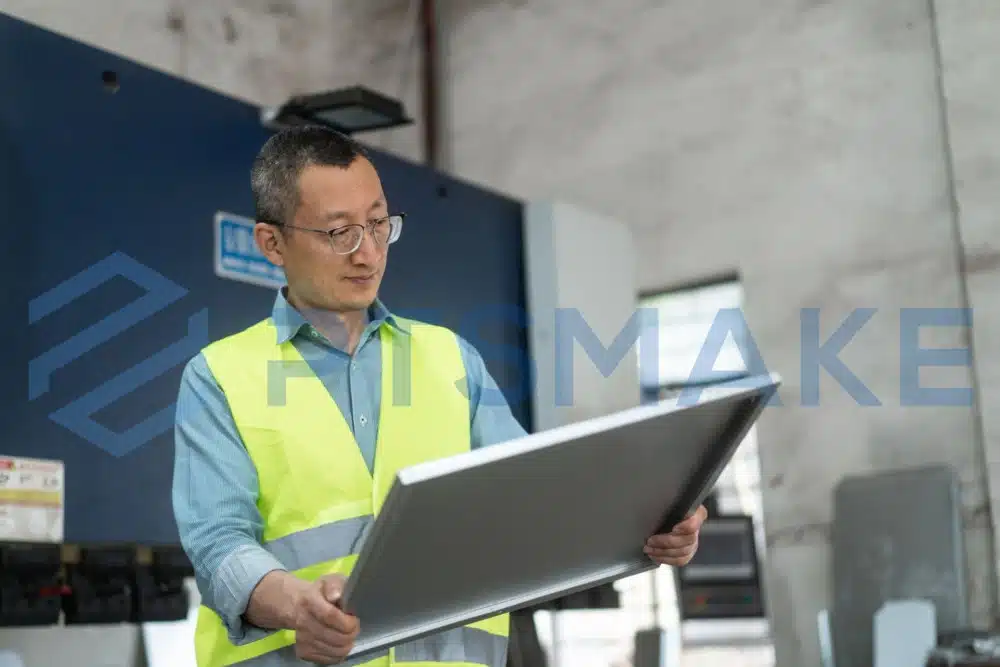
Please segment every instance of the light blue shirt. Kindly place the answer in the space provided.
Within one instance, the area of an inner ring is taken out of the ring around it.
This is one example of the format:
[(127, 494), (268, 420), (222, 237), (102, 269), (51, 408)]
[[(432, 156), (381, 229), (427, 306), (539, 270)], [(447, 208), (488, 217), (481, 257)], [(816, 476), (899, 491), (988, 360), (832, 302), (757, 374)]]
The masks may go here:
[[(176, 408), (173, 504), (181, 542), (193, 565), (203, 604), (220, 615), (236, 645), (261, 637), (261, 631), (246, 624), (242, 617), (256, 584), (269, 572), (286, 568), (261, 546), (263, 521), (257, 507), (258, 485), (256, 470), (237, 431), (226, 399), (201, 353), (184, 368)], [(337, 348), (288, 303), (279, 290), (272, 313), (279, 343), (291, 341), (334, 397), (370, 469), (374, 460), (380, 400), (381, 354), (378, 329), (384, 324), (405, 333), (399, 322), (379, 301), (369, 310), (369, 321), (352, 356)], [(479, 353), (464, 339), (458, 338), (467, 375), (471, 415), (470, 432), (473, 449), (504, 442), (526, 434), (513, 415)]]

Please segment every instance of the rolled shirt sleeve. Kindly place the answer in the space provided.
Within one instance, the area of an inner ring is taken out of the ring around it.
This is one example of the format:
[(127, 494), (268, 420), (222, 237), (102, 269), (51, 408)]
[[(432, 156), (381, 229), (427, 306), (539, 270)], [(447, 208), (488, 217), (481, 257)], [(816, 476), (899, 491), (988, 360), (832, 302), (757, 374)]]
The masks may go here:
[(246, 622), (243, 617), (253, 591), (268, 572), (285, 569), (284, 565), (261, 546), (263, 520), (257, 507), (258, 483), (256, 469), (239, 435), (224, 395), (203, 356), (190, 360), (183, 373), (176, 407), (175, 454), (172, 500), (182, 546), (192, 562), (203, 604), (218, 614), (228, 630), (230, 641), (237, 645), (258, 639), (269, 633)]

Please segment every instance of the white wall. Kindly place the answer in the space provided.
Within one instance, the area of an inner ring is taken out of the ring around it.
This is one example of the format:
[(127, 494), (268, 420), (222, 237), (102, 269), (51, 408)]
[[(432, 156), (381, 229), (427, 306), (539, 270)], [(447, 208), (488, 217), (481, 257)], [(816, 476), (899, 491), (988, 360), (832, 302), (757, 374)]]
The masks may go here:
[[(527, 205), (525, 229), (525, 258), (531, 328), (530, 333), (531, 356), (535, 364), (534, 422), (538, 431), (638, 406), (640, 398), (636, 352), (634, 342), (639, 330), (637, 321), (632, 325), (637, 306), (637, 288), (634, 268), (635, 254), (630, 228), (625, 223), (566, 203), (539, 201)], [(572, 356), (572, 372), (566, 372), (556, 361), (558, 355)], [(620, 334), (624, 343), (620, 357), (614, 342)]]

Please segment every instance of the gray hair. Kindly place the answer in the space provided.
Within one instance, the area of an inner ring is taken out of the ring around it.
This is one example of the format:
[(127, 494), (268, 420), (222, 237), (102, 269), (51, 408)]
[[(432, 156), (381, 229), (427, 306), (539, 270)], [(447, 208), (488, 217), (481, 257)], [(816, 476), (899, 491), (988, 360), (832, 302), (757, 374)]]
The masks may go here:
[(348, 168), (359, 156), (369, 159), (367, 153), (359, 143), (348, 136), (323, 126), (302, 126), (278, 131), (264, 144), (253, 163), (251, 171), (251, 186), (254, 200), (256, 220), (264, 222), (287, 223), (293, 219), (299, 203), (298, 179), (304, 168), (310, 165), (329, 166)]

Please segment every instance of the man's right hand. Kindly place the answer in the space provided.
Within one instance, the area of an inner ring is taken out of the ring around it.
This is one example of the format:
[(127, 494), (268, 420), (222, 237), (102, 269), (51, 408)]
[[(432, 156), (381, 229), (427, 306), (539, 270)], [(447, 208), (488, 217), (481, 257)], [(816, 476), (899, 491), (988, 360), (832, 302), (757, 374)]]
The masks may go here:
[(297, 658), (308, 662), (326, 665), (340, 663), (352, 650), (360, 628), (358, 619), (346, 613), (337, 606), (345, 579), (339, 575), (325, 575), (300, 591), (295, 600), (293, 628), (296, 638), (295, 649)]

